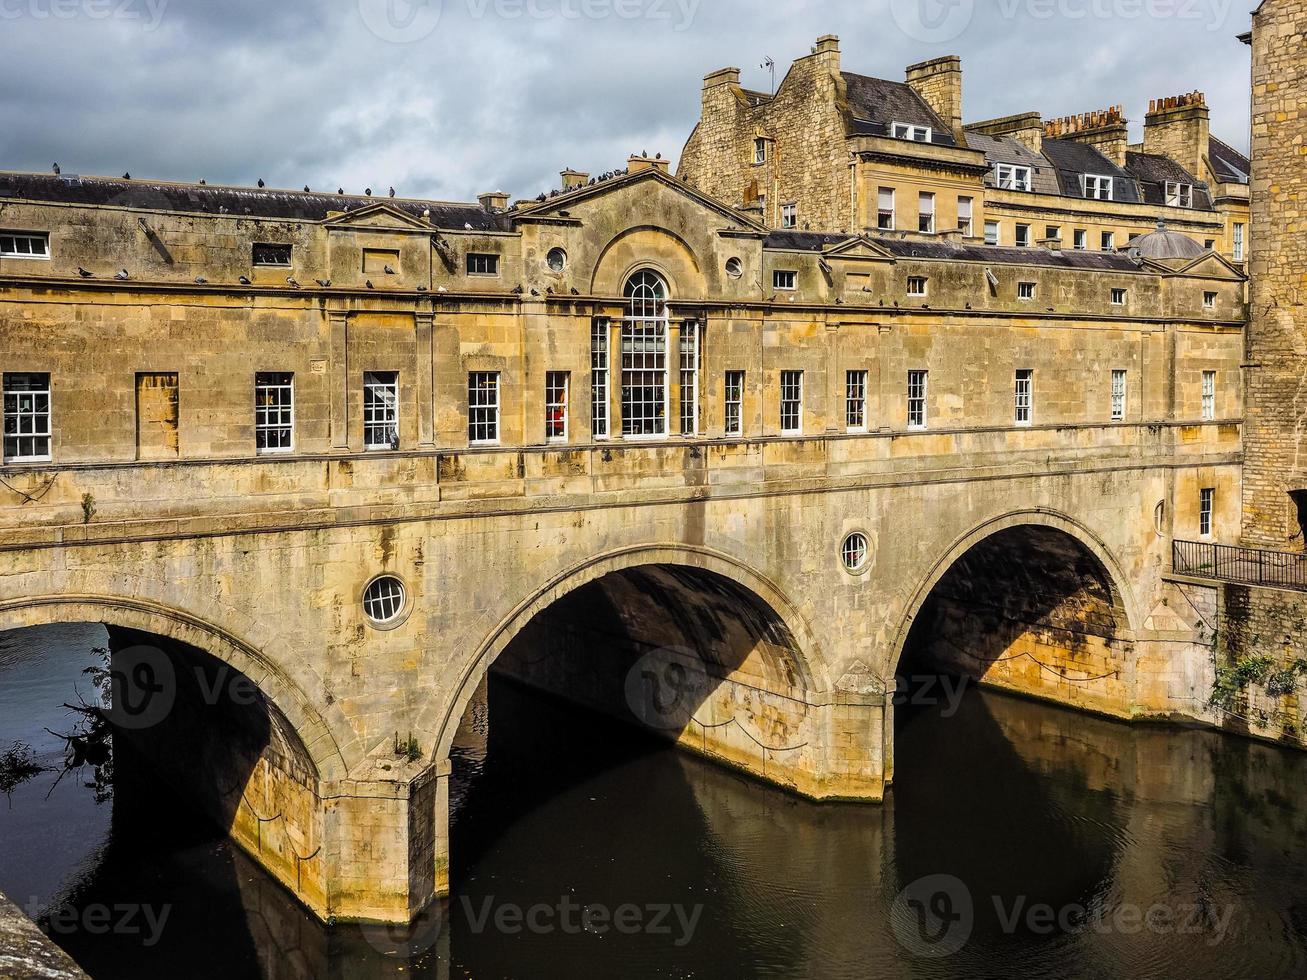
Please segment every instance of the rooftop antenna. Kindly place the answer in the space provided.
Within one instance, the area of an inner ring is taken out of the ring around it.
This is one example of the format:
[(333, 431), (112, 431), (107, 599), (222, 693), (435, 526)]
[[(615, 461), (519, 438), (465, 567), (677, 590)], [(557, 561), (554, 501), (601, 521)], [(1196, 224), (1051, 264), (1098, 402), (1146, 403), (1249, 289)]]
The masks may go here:
[(771, 78), (771, 94), (774, 98), (776, 87), (775, 77), (776, 69), (776, 64), (773, 58), (766, 56), (760, 67), (769, 71)]

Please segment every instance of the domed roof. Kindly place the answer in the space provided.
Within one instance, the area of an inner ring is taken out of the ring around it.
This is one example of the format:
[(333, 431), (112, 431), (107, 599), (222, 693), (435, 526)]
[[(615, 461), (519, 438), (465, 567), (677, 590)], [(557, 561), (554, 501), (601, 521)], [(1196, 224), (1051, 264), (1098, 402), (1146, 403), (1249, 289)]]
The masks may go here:
[(1159, 221), (1157, 230), (1135, 239), (1127, 248), (1130, 252), (1144, 258), (1159, 260), (1178, 259), (1190, 259), (1202, 256), (1206, 251), (1197, 241), (1183, 234), (1166, 230), (1165, 222)]

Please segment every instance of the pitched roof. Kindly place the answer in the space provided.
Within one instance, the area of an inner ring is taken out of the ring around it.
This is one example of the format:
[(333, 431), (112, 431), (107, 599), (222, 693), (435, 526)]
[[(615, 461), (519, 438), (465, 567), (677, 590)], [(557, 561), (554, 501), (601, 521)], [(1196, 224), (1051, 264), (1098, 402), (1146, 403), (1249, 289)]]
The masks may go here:
[(353, 211), (382, 203), (426, 223), (423, 213), (430, 210), (430, 225), (447, 230), (464, 230), (470, 224), (475, 231), (508, 231), (511, 225), (506, 215), (489, 213), (477, 203), (456, 203), (397, 198), (358, 196), (164, 182), (46, 174), (0, 173), (0, 200), (11, 199), (96, 206), (104, 206), (305, 221), (324, 221), (331, 212)]
[[(992, 136), (968, 131), (966, 135), (969, 146), (984, 153), (989, 165), (1000, 163), (1031, 167), (1032, 173), (1032, 189), (1036, 193), (1058, 196), (1062, 193), (1055, 167), (1043, 156), (1035, 152), (1013, 136)], [(992, 173), (985, 182), (990, 186), (995, 186), (996, 178)]]
[(932, 128), (932, 144), (952, 146), (956, 144), (950, 127), (908, 84), (843, 72), (855, 132), (867, 135), (891, 136), (890, 126), (896, 122)]
[(1105, 271), (1138, 271), (1140, 265), (1126, 254), (1073, 250), (1055, 251), (1043, 248), (1022, 248), (964, 244), (939, 240), (925, 240), (896, 237), (862, 236), (843, 233), (829, 233), (773, 231), (763, 243), (767, 249), (822, 252), (832, 245), (864, 237), (896, 258), (909, 259), (915, 258), (946, 261), (963, 261)]
[(1249, 158), (1215, 137), (1211, 137), (1209, 144), (1209, 158), (1218, 179), (1225, 182), (1250, 183), (1251, 163)]
[(1211, 200), (1206, 183), (1202, 182), (1170, 157), (1131, 151), (1127, 153), (1127, 170), (1139, 183), (1144, 203), (1161, 206), (1166, 206), (1166, 183), (1187, 184), (1193, 187), (1193, 209), (1208, 211), (1212, 210)]
[(1072, 140), (1045, 138), (1042, 143), (1044, 155), (1056, 169), (1063, 196), (1084, 198), (1080, 177), (1084, 175), (1095, 175), (1113, 178), (1113, 201), (1128, 203), (1141, 203), (1139, 189), (1131, 175), (1114, 163), (1095, 147)]

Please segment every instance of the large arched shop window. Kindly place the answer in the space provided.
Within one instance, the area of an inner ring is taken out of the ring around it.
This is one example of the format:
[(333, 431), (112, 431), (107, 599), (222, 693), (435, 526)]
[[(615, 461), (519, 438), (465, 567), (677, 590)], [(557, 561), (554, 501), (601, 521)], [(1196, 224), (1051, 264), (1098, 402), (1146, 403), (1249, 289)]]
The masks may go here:
[(623, 322), (621, 336), (621, 369), (622, 427), (624, 436), (661, 436), (667, 434), (668, 378), (668, 319), (666, 282), (651, 270), (641, 270), (628, 280), (624, 293), (627, 300), (627, 314)]

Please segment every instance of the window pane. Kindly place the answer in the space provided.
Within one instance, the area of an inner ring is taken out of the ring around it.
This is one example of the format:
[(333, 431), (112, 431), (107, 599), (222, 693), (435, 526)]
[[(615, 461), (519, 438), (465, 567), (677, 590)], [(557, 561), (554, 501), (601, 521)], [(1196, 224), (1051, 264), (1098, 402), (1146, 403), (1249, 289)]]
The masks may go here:
[(398, 374), (394, 372), (369, 372), (364, 375), (364, 435), (365, 449), (374, 451), (383, 450), (398, 450), (399, 444)]

